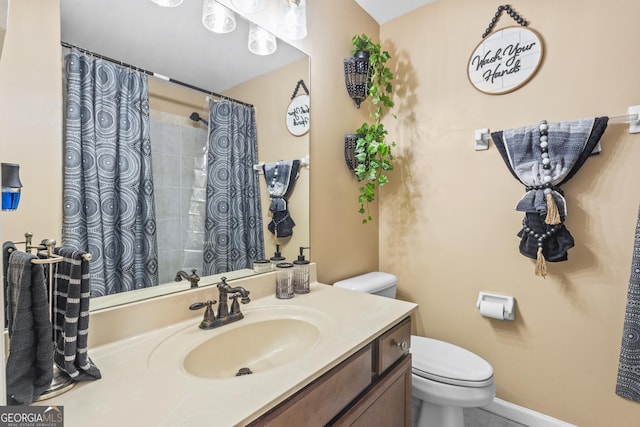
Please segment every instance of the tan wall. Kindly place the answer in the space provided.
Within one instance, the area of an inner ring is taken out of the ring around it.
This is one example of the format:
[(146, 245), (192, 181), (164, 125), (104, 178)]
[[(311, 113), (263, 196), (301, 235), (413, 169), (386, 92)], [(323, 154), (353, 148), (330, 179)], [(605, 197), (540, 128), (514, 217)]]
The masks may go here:
[(62, 153), (61, 143), (62, 121), (62, 97), (60, 51), (59, 1), (20, 0), (11, 2), (7, 31), (0, 62), (0, 159), (4, 162), (20, 164), (20, 175), (23, 186), (20, 204), (17, 212), (4, 212), (0, 214), (2, 225), (2, 240), (24, 241), (24, 232), (29, 231), (34, 232), (34, 242), (46, 238), (60, 239), (62, 214), (62, 173), (61, 169)]
[(311, 112), (310, 146), (311, 164), (311, 190), (310, 213), (312, 258), (318, 265), (318, 281), (329, 284), (347, 277), (378, 269), (378, 226), (377, 203), (372, 206), (374, 221), (366, 225), (361, 225), (362, 217), (358, 212), (359, 206), (357, 201), (359, 184), (344, 162), (344, 135), (355, 131), (368, 117), (368, 109), (363, 105), (358, 111), (345, 89), (343, 69), (343, 59), (351, 55), (351, 39), (355, 34), (365, 33), (377, 40), (380, 26), (353, 1), (331, 0), (327, 1), (310, 1), (307, 5), (309, 37), (294, 44), (311, 56), (310, 90)]
[[(309, 134), (297, 137), (288, 132), (285, 121), (286, 112), (298, 80), (302, 79), (308, 86), (309, 82), (309, 60), (305, 58), (226, 91), (225, 95), (253, 104), (255, 108), (258, 133), (258, 161), (267, 163), (279, 160), (300, 160), (309, 154)], [(269, 198), (264, 176), (260, 175), (260, 186), (265, 242), (265, 254), (267, 258), (273, 256), (276, 243), (281, 245), (282, 255), (290, 262), (296, 259), (299, 246), (309, 247), (309, 186), (310, 170), (302, 167), (287, 205), (291, 215), (296, 224), (291, 237), (277, 238), (266, 229), (272, 217), (269, 211)], [(298, 94), (304, 94), (303, 88), (299, 88)]]
[[(640, 406), (614, 394), (633, 243), (640, 193), (639, 179), (640, 135), (629, 135), (625, 125), (611, 125), (602, 138), (603, 154), (590, 158), (573, 179), (564, 185), (569, 213), (566, 223), (576, 242), (567, 262), (550, 264), (547, 280), (534, 276), (534, 261), (519, 255), (517, 234), (523, 215), (513, 209), (525, 190), (510, 174), (493, 144), (484, 152), (473, 151), (473, 129), (488, 127), (493, 131), (535, 124), (542, 120), (559, 121), (604, 115), (625, 115), (628, 106), (640, 104), (640, 58), (635, 57), (637, 27), (640, 5), (637, 1), (528, 1), (516, 7), (541, 35), (545, 45), (544, 61), (536, 76), (520, 90), (500, 96), (485, 95), (474, 89), (466, 78), (466, 63), (498, 6), (490, 0), (442, 0), (381, 26), (382, 45), (391, 51), (399, 82), (396, 93), (398, 121), (387, 120), (398, 143), (398, 166), (381, 202), (380, 269), (398, 274), (401, 297), (419, 303), (418, 332), (463, 346), (486, 358), (494, 367), (498, 396), (503, 399), (584, 427), (638, 425)], [(516, 321), (508, 323), (481, 317), (474, 305), (480, 290), (493, 290), (517, 297)], [(502, 16), (499, 27), (515, 24), (508, 16)]]

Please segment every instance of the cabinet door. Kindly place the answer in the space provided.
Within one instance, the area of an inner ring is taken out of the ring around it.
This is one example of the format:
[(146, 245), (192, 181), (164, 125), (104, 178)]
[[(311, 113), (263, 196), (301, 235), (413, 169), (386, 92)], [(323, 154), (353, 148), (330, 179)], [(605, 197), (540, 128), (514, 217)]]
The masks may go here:
[(250, 424), (251, 427), (315, 427), (325, 425), (371, 384), (372, 359), (372, 347), (369, 345), (339, 365), (285, 402), (270, 412)]
[(352, 407), (332, 425), (337, 426), (368, 427), (409, 427), (411, 423), (411, 354), (404, 357), (390, 372), (383, 377)]

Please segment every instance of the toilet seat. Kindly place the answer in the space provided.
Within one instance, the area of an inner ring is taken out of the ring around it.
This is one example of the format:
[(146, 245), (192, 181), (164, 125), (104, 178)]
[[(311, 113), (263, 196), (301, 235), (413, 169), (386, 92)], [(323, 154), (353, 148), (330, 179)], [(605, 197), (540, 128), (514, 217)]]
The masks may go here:
[(493, 369), (491, 365), (479, 356), (465, 349), (449, 343), (424, 337), (411, 336), (412, 370), (413, 374), (429, 380), (451, 385), (476, 388), (490, 386), (493, 382)]

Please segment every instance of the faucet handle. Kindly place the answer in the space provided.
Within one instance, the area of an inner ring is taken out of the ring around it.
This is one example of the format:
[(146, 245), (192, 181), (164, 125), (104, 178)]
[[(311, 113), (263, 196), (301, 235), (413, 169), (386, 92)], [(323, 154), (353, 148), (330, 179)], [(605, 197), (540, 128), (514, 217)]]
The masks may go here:
[(198, 310), (206, 307), (204, 314), (203, 320), (201, 322), (199, 326), (202, 329), (209, 329), (214, 327), (214, 323), (216, 319), (215, 317), (215, 313), (212, 307), (217, 301), (213, 300), (209, 300), (205, 302), (197, 302), (190, 305), (189, 308), (191, 310)]
[(240, 313), (240, 307), (238, 303), (238, 298), (241, 294), (234, 294), (230, 297), (232, 301), (230, 315), (234, 315)]

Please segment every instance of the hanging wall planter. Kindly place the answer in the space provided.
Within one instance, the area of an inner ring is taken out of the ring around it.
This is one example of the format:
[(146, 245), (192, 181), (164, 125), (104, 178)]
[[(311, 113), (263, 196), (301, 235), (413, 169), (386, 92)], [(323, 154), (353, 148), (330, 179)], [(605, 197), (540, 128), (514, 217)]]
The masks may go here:
[(345, 161), (347, 165), (351, 171), (355, 171), (359, 162), (356, 157), (356, 149), (357, 143), (360, 138), (364, 138), (365, 134), (346, 134), (344, 142), (344, 153)]
[(370, 56), (369, 52), (365, 51), (357, 51), (353, 57), (347, 58), (344, 59), (344, 64), (345, 84), (350, 97), (353, 99), (356, 104), (357, 108), (359, 108), (362, 101), (366, 99), (369, 93), (370, 81), (371, 77), (370, 72), (369, 60)]
[[(350, 95), (355, 101), (357, 106), (369, 96), (371, 123), (363, 123), (354, 134), (346, 134), (345, 139), (345, 161), (361, 183), (359, 190), (358, 201), (360, 205), (359, 212), (364, 215), (362, 222), (366, 223), (372, 220), (369, 210), (369, 204), (374, 201), (377, 194), (377, 190), (388, 182), (386, 173), (393, 169), (391, 147), (395, 146), (395, 142), (386, 142), (387, 131), (381, 121), (384, 112), (395, 106), (391, 97), (394, 75), (386, 63), (391, 58), (387, 51), (382, 50), (381, 45), (372, 41), (367, 35), (355, 35), (352, 39), (354, 58), (345, 58), (345, 81)], [(355, 75), (359, 80), (355, 83)]]

